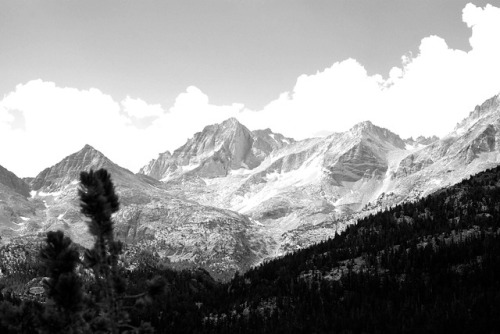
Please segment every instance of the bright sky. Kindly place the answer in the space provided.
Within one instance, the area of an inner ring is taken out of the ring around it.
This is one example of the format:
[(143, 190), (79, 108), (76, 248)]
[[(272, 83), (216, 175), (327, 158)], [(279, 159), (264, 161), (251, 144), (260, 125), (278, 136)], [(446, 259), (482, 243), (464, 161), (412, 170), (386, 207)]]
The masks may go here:
[(251, 129), (266, 128), (299, 139), (337, 131), (345, 131), (357, 122), (370, 120), (405, 137), (423, 135), (445, 135), (478, 104), (500, 92), (500, 6), (496, 1), (473, 0), (472, 4), (459, 0), (170, 0), (1, 0), (0, 6), (0, 164), (20, 176), (33, 176), (89, 143), (120, 165), (136, 171), (160, 152), (177, 148), (206, 125), (234, 116)]

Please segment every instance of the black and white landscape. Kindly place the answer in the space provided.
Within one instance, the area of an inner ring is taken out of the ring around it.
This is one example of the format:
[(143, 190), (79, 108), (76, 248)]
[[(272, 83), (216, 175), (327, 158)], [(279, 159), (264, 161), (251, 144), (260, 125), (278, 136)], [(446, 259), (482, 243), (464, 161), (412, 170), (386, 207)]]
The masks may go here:
[[(433, 332), (496, 333), (500, 326), (500, 8), (481, 3), (461, 4), (456, 16), (469, 35), (452, 31), (456, 22), (445, 14), (427, 16), (429, 26), (466, 41), (468, 49), (450, 46), (440, 36), (420, 36), (417, 55), (407, 54), (386, 75), (370, 74), (383, 68), (380, 54), (366, 69), (358, 60), (343, 58), (317, 74), (299, 74), (296, 85), (263, 107), (255, 107), (265, 95), (260, 87), (241, 105), (223, 94), (241, 94), (240, 87), (231, 87), (234, 74), (213, 81), (215, 103), (201, 90), (193, 85), (177, 96), (169, 110), (159, 97), (157, 85), (139, 87), (105, 78), (93, 56), (96, 46), (78, 32), (61, 33), (60, 42), (72, 35), (93, 61), (81, 66), (91, 73), (71, 82), (71, 64), (82, 61), (67, 54), (59, 70), (44, 63), (44, 50), (62, 50), (56, 39), (49, 36), (31, 77), (7, 73), (5, 81), (20, 80), (16, 85), (0, 84), (4, 94), (0, 108), (0, 333), (170, 332), (183, 333), (410, 333)], [(318, 27), (329, 22), (320, 12), (339, 10), (357, 22), (364, 22), (365, 43), (370, 43), (367, 16), (373, 6), (361, 1), (342, 7), (338, 1), (308, 5), (300, 1), (253, 2), (213, 1), (220, 19), (231, 13), (283, 13), (276, 21), (299, 17)], [(151, 19), (138, 18), (135, 26), (145, 32), (154, 25), (166, 30), (162, 19), (169, 18), (174, 33), (184, 27), (167, 9), (189, 18), (206, 18), (200, 24), (229, 42), (231, 34), (219, 31), (225, 26), (205, 17), (215, 9), (203, 4), (122, 4), (112, 1), (121, 15), (148, 13)], [(47, 7), (61, 5), (51, 13), (36, 11), (34, 23), (54, 14), (54, 26), (43, 26), (37, 34), (48, 34), (65, 22), (72, 29), (80, 25), (91, 30), (106, 27), (97, 16), (87, 17), (90, 6), (52, 1)], [(179, 38), (153, 32), (151, 40), (170, 41), (177, 64), (206, 66), (214, 64), (211, 53), (203, 62), (178, 45)], [(10, 30), (26, 22), (28, 11), (41, 5), (6, 1), (0, 8), (11, 14)], [(392, 6), (408, 18), (412, 10), (418, 16), (446, 5), (397, 4), (390, 0), (383, 6)], [(110, 13), (109, 28), (96, 38), (97, 43), (107, 42), (124, 22)], [(244, 14), (241, 27), (233, 29), (250, 42), (268, 43), (269, 36), (246, 36), (247, 18)], [(20, 29), (18, 42), (0, 35), (11, 46), (30, 42), (27, 29)], [(410, 33), (401, 27), (401, 36), (386, 42), (390, 54)], [(86, 86), (90, 77), (109, 86), (109, 93)], [(263, 25), (275, 34), (284, 33), (262, 14)], [(137, 41), (137, 31), (117, 39), (116, 53), (124, 40)], [(102, 56), (112, 74), (121, 73), (105, 52)], [(343, 37), (345, 52), (361, 52)], [(385, 19), (387, 8), (378, 8), (372, 15)], [(274, 91), (279, 80), (270, 79), (265, 88)], [(18, 61), (0, 56), (0, 61), (19, 67)], [(81, 17), (64, 11), (81, 6)], [(196, 45), (195, 50), (217, 50), (211, 45)], [(325, 26), (332, 35), (350, 33)], [(160, 48), (151, 52), (150, 61), (157, 61)], [(111, 181), (118, 197), (119, 209), (110, 190)], [(306, 38), (311, 31), (307, 29), (292, 36)], [(192, 37), (200, 28), (187, 28), (186, 35)], [(179, 75), (170, 65), (159, 70)], [(142, 70), (152, 77), (151, 63)], [(238, 68), (249, 55), (239, 55)], [(48, 79), (38, 79), (38, 73), (48, 74)], [(200, 73), (200, 83), (211, 77)], [(380, 23), (379, 34), (389, 33)], [(141, 78), (133, 69), (130, 78)], [(204, 7), (207, 13), (191, 13)], [(314, 67), (319, 60), (309, 55)], [(185, 69), (190, 80), (195, 72)], [(54, 233), (62, 230), (66, 240)], [(323, 30), (316, 38), (327, 38)], [(131, 89), (122, 100), (123, 89)], [(338, 21), (344, 29), (352, 26)], [(50, 81), (61, 77), (62, 84)], [(277, 57), (282, 51), (268, 52)]]

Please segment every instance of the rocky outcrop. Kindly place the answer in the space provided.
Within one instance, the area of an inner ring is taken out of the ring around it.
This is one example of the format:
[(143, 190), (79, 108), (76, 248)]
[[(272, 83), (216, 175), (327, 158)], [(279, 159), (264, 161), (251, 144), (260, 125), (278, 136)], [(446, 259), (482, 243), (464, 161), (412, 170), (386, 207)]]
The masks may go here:
[(399, 167), (395, 174), (395, 178), (403, 178), (418, 172), (434, 163), (430, 158), (422, 157), (418, 154), (411, 154), (405, 158), (400, 162)]

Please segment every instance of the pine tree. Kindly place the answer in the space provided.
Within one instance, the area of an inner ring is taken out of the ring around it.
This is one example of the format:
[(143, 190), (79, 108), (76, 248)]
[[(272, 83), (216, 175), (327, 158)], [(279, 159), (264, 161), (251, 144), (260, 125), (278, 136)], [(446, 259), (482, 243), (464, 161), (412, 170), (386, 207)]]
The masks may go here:
[(139, 305), (161, 293), (165, 285), (165, 281), (157, 276), (147, 283), (148, 291), (134, 296), (125, 296), (126, 282), (120, 272), (119, 257), (123, 250), (123, 243), (114, 239), (114, 225), (111, 215), (119, 210), (119, 202), (109, 173), (104, 168), (96, 171), (82, 172), (80, 176), (81, 186), (79, 193), (81, 201), (81, 212), (90, 219), (88, 223), (89, 231), (94, 237), (94, 244), (93, 248), (85, 252), (85, 263), (87, 267), (92, 269), (99, 293), (96, 297), (96, 303), (98, 310), (97, 316), (93, 321), (101, 330), (114, 334), (123, 331), (146, 333), (153, 330), (148, 323), (143, 323), (139, 329), (131, 326), (129, 316), (124, 305), (125, 300), (133, 300), (140, 301)]
[(47, 305), (44, 317), (45, 328), (50, 332), (77, 333), (88, 332), (88, 328), (82, 316), (83, 303), (82, 282), (75, 270), (80, 261), (78, 251), (69, 237), (65, 237), (62, 231), (52, 231), (47, 233), (46, 244), (41, 250), (40, 257), (50, 277), (44, 282), (47, 295), (50, 300)]
[(81, 201), (81, 212), (90, 219), (88, 223), (89, 231), (95, 238), (93, 248), (85, 252), (85, 264), (93, 270), (94, 278), (100, 293), (96, 299), (100, 310), (97, 320), (101, 326), (113, 333), (118, 333), (120, 326), (126, 323), (127, 315), (120, 311), (119, 301), (117, 295), (124, 292), (125, 284), (118, 271), (118, 258), (122, 251), (122, 243), (114, 240), (112, 214), (119, 210), (119, 204), (110, 175), (106, 170), (102, 169), (96, 171), (82, 172), (80, 176), (81, 186), (79, 193)]

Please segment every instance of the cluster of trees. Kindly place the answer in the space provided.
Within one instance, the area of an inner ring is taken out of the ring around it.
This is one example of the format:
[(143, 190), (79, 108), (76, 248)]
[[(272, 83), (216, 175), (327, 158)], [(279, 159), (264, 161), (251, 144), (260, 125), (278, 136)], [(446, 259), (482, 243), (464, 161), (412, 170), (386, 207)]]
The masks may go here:
[[(483, 333), (500, 331), (500, 167), (479, 174), (413, 203), (405, 203), (360, 220), (335, 237), (318, 244), (265, 263), (225, 283), (215, 282), (204, 269), (177, 271), (147, 262), (131, 271), (126, 271), (115, 261), (121, 250), (120, 244), (112, 239), (112, 226), (94, 226), (96, 235), (105, 235), (102, 247), (97, 237), (94, 249), (85, 253), (85, 268), (91, 268), (90, 273), (77, 273), (81, 265), (69, 239), (56, 232), (48, 235), (47, 245), (42, 252), (44, 267), (49, 270), (48, 303), (23, 302), (15, 298), (0, 302), (0, 332), (47, 328), (48, 320), (56, 330), (67, 332), (74, 327), (104, 332), (142, 331), (151, 330), (160, 333), (282, 333), (297, 332), (318, 333), (329, 332), (350, 333), (363, 332), (384, 333), (451, 332)], [(118, 207), (111, 201), (98, 207), (93, 204), (84, 205), (83, 212), (94, 221), (110, 221), (94, 214), (104, 209), (111, 213)], [(93, 203), (100, 200), (89, 195), (92, 191), (87, 190), (80, 193), (84, 203)], [(151, 281), (150, 293), (144, 292), (144, 284)], [(166, 290), (158, 282), (167, 281)]]

